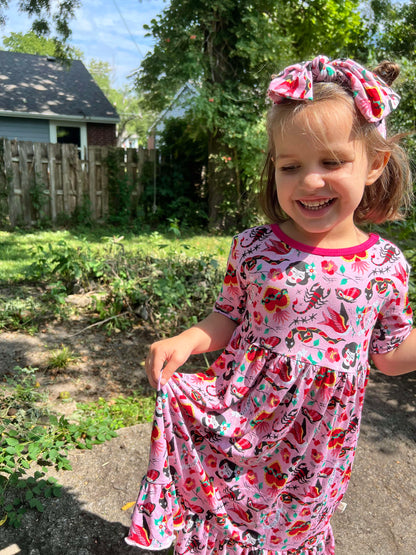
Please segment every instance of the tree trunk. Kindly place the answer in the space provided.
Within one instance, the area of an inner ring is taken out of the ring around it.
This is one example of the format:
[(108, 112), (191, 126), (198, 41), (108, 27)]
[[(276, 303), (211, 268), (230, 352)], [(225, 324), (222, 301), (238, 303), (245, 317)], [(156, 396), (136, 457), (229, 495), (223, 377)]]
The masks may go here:
[[(222, 230), (231, 225), (234, 221), (236, 215), (234, 209), (237, 208), (237, 199), (235, 199), (235, 190), (236, 176), (232, 161), (232, 151), (225, 145), (221, 143), (220, 138), (217, 134), (211, 134), (208, 143), (208, 163), (207, 172), (208, 194), (209, 218), (209, 226), (210, 230)], [(231, 211), (229, 205), (231, 200)]]

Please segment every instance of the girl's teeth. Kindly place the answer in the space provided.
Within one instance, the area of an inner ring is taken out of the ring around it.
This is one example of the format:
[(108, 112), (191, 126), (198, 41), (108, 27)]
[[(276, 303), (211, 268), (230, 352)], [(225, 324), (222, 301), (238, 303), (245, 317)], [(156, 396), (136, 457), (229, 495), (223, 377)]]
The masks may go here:
[(317, 210), (325, 206), (330, 205), (328, 204), (332, 201), (330, 200), (326, 200), (328, 201), (308, 202), (300, 201), (301, 204), (305, 207), (312, 210)]

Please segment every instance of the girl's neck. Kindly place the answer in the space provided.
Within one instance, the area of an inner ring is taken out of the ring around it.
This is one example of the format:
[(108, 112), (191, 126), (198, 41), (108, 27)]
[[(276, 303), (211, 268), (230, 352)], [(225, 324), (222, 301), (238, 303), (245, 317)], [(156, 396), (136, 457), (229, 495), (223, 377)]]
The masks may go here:
[(313, 247), (317, 247), (325, 249), (339, 249), (355, 247), (365, 242), (370, 236), (355, 226), (344, 233), (340, 234), (329, 233), (315, 234), (307, 234), (290, 219), (279, 225), (279, 226), (283, 233), (293, 240), (299, 243)]

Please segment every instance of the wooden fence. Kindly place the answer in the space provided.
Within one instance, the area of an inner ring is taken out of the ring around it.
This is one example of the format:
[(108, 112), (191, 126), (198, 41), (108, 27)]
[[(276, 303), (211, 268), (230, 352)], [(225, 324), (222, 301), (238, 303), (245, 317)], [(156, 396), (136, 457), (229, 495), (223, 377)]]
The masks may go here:
[(136, 205), (142, 192), (141, 175), (144, 162), (150, 159), (151, 152), (144, 149), (116, 149), (109, 147), (88, 147), (82, 160), (76, 145), (37, 143), (0, 139), (0, 196), (3, 200), (2, 216), (7, 218), (11, 225), (33, 225), (42, 220), (56, 221), (62, 215), (71, 216), (76, 209), (87, 208), (93, 220), (104, 221), (109, 212), (109, 188), (108, 169), (106, 161), (110, 150), (118, 150), (119, 176), (127, 177), (133, 188), (131, 202)]

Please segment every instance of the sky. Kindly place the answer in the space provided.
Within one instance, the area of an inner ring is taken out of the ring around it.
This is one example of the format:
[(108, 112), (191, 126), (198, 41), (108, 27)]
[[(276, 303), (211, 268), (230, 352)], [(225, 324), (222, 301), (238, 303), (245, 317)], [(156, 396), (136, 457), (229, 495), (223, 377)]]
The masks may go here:
[[(83, 52), (85, 64), (92, 58), (106, 62), (113, 68), (112, 75), (114, 88), (120, 88), (126, 83), (132, 83), (127, 77), (139, 66), (142, 59), (153, 46), (152, 38), (146, 38), (143, 25), (147, 24), (169, 4), (165, 0), (81, 0), (82, 6), (76, 11), (76, 15), (70, 24), (72, 31), (71, 44)], [(7, 36), (14, 32), (29, 32), (31, 25), (31, 20), (17, 10), (18, 0), (12, 0), (8, 3), (10, 7), (6, 12), (6, 25), (0, 29), (0, 37)]]

